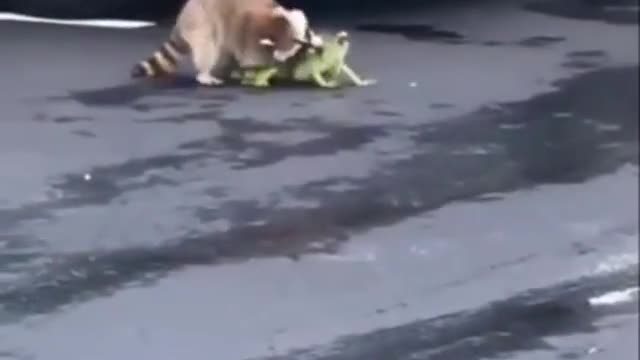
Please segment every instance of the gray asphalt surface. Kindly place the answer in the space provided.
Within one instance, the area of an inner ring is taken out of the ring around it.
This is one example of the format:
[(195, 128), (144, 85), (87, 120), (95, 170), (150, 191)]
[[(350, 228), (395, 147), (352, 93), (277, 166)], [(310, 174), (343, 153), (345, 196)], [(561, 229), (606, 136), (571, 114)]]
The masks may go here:
[[(638, 287), (638, 39), (637, 6), (587, 12), (575, 2), (563, 1), (566, 6), (497, 0), (476, 5), (446, 6), (318, 21), (322, 31), (350, 30), (354, 44), (350, 61), (357, 72), (380, 81), (375, 87), (329, 91), (297, 87), (260, 91), (231, 86), (212, 90), (196, 86), (187, 72), (168, 81), (136, 83), (127, 78), (130, 65), (157, 47), (168, 29), (104, 30), (0, 22), (2, 84), (0, 124), (0, 359), (262, 359), (384, 360), (435, 359), (638, 359), (637, 298), (601, 306), (589, 301), (605, 293)], [(625, 16), (609, 16), (610, 11), (627, 12)]]

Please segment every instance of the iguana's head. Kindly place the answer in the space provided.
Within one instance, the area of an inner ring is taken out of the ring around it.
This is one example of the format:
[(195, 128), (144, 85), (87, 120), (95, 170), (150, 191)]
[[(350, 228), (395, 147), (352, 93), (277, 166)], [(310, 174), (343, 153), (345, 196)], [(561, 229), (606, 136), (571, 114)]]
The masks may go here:
[(332, 38), (323, 42), (321, 46), (310, 46), (306, 49), (308, 56), (320, 56), (324, 62), (330, 62), (343, 59), (349, 51), (349, 45), (350, 45), (348, 33), (345, 31), (340, 31)]
[(341, 31), (336, 34), (335, 41), (338, 45), (348, 47), (349, 45), (349, 37), (347, 32), (345, 31)]

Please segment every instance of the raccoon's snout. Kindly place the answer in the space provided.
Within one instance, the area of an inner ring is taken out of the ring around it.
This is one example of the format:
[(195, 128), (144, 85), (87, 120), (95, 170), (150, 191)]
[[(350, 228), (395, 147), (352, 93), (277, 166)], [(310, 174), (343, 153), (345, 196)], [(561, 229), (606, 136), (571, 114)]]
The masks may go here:
[(275, 43), (270, 39), (268, 38), (264, 38), (259, 41), (260, 45), (268, 47), (275, 47)]

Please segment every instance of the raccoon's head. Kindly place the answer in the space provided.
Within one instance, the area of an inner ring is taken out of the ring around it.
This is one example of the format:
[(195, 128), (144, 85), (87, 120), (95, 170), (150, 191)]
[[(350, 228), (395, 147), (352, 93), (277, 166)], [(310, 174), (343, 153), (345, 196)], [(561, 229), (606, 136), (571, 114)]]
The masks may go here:
[(286, 9), (279, 6), (274, 8), (273, 15), (274, 31), (272, 37), (268, 39), (272, 44), (274, 58), (278, 61), (283, 62), (287, 60), (297, 53), (303, 46), (308, 45), (316, 47), (322, 47), (322, 40), (310, 29), (308, 19), (305, 13), (299, 9)]

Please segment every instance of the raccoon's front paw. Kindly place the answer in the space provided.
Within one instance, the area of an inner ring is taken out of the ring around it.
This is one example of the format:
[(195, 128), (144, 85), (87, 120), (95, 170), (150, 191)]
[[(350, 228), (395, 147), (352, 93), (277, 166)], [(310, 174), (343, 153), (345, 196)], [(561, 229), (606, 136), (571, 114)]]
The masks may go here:
[(199, 84), (207, 86), (215, 86), (222, 85), (223, 81), (207, 73), (203, 73), (197, 75), (196, 79)]

